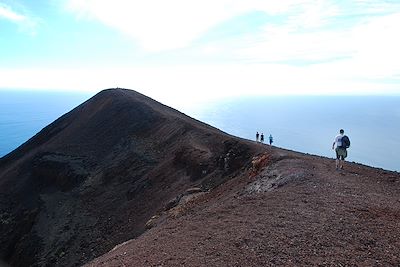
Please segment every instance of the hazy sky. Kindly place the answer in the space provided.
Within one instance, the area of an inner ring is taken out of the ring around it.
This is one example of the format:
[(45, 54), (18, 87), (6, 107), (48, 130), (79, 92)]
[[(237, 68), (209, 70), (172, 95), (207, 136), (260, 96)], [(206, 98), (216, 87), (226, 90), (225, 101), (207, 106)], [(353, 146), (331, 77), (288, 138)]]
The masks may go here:
[(131, 88), (161, 100), (165, 100), (179, 96), (198, 100), (213, 96), (275, 94), (400, 94), (400, 1), (294, 0), (111, 0), (0, 0), (0, 88), (30, 88), (62, 90), (89, 90), (98, 91), (103, 88), (118, 87)]

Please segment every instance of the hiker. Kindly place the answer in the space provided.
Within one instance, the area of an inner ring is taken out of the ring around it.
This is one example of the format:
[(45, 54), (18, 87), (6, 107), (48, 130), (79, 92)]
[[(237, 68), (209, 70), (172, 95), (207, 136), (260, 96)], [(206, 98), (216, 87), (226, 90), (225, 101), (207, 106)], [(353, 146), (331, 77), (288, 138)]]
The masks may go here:
[(270, 134), (269, 139), (269, 143), (271, 146), (273, 142), (273, 138), (271, 134)]
[[(332, 147), (336, 152), (336, 170), (341, 169), (343, 169), (343, 163), (345, 159), (347, 156), (347, 150), (350, 146), (350, 142), (349, 138), (345, 135), (344, 134), (344, 130), (340, 129), (339, 133), (335, 138)], [(336, 150), (335, 148), (335, 144), (336, 146)]]
[(259, 134), (257, 130), (256, 137), (256, 142), (258, 142), (259, 138)]
[(264, 141), (264, 135), (262, 132), (260, 138), (261, 143), (265, 142)]

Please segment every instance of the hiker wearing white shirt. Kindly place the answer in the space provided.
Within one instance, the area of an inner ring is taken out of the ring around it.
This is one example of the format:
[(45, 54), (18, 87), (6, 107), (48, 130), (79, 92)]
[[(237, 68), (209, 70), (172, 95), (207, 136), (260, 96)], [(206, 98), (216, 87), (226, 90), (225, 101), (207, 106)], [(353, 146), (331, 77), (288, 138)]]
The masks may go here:
[[(344, 134), (344, 130), (340, 129), (339, 133), (340, 134), (335, 137), (332, 147), (336, 152), (336, 169), (343, 169), (343, 163), (344, 161), (347, 156), (347, 149), (350, 145), (350, 141), (348, 137)], [(335, 150), (335, 145), (336, 145), (336, 149)]]

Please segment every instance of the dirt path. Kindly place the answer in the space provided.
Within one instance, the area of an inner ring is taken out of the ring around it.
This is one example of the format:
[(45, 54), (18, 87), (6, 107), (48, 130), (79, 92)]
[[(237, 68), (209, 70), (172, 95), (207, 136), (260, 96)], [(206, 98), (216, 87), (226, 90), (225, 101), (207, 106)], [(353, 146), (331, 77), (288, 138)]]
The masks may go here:
[(347, 164), (344, 171), (336, 171), (334, 161), (330, 159), (304, 155), (288, 151), (275, 150), (269, 152), (272, 158), (256, 177), (249, 178), (249, 172), (233, 179), (211, 192), (199, 197), (168, 217), (166, 221), (138, 238), (95, 260), (88, 266), (400, 266), (400, 179), (398, 174), (351, 163)]

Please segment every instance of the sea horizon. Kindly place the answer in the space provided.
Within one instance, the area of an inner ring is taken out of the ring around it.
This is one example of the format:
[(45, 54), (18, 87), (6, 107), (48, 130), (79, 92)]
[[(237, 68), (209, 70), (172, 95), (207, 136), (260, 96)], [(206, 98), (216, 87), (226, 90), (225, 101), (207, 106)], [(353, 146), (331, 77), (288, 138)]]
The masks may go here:
[(264, 133), (266, 144), (270, 133), (273, 137), (274, 141), (273, 145), (298, 152), (331, 158), (335, 158), (335, 152), (332, 148), (334, 137), (338, 134), (340, 129), (344, 129), (351, 141), (347, 161), (354, 162), (377, 168), (381, 168), (393, 171), (400, 171), (400, 158), (397, 153), (400, 149), (400, 140), (398, 136), (400, 129), (400, 96), (375, 95), (361, 96), (301, 96), (273, 96), (233, 98), (213, 103), (194, 112), (193, 117), (233, 135), (254, 141), (256, 132)]
[[(394, 171), (400, 171), (400, 162), (398, 154), (400, 147), (400, 142), (397, 136), (400, 131), (400, 96), (267, 96), (263, 97), (249, 97), (233, 98), (211, 102), (195, 107), (187, 107), (179, 110), (189, 116), (209, 124), (229, 134), (254, 141), (256, 132), (264, 133), (266, 143), (270, 134), (274, 137), (274, 145), (282, 148), (309, 154), (334, 158), (334, 152), (331, 148), (334, 138), (341, 128), (345, 129), (345, 133), (350, 137), (351, 143), (347, 160), (378, 168)], [(9, 153), (28, 140), (50, 123), (90, 98), (94, 94), (85, 92), (13, 91), (2, 90), (0, 94), (0, 158)]]

